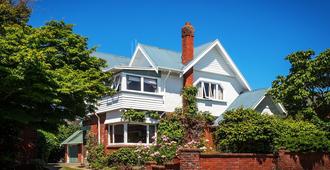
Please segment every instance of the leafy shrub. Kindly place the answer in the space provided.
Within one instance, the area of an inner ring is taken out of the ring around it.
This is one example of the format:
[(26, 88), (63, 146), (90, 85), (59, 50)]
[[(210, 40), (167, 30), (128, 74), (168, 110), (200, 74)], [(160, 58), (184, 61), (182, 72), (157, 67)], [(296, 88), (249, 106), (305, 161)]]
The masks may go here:
[(127, 121), (142, 122), (146, 121), (145, 120), (145, 112), (141, 111), (139, 111), (132, 109), (128, 109), (127, 111), (126, 109), (122, 115), (122, 118)]
[(43, 161), (48, 162), (49, 157), (51, 152), (60, 148), (60, 143), (57, 137), (53, 133), (49, 132), (40, 129), (38, 130), (37, 131), (37, 138), (38, 154), (38, 158), (42, 159)]
[(274, 138), (278, 135), (275, 126), (273, 117), (267, 115), (263, 115), (251, 109), (244, 109), (240, 108), (233, 111), (229, 111), (224, 114), (224, 119), (219, 125), (215, 133), (215, 138), (217, 145), (218, 149), (225, 152), (243, 152), (264, 153), (268, 153), (273, 152), (274, 148), (274, 143), (273, 145)]
[(120, 148), (120, 149), (112, 153), (108, 156), (108, 165), (111, 166), (129, 166), (138, 165), (139, 163), (138, 156), (139, 156), (135, 151), (137, 150), (134, 148)]
[(245, 109), (239, 108), (239, 109), (224, 113), (224, 120), (219, 125), (215, 133), (215, 139), (218, 149), (218, 150), (226, 152), (241, 152), (264, 153), (268, 153), (275, 152), (281, 148), (296, 152), (325, 151), (329, 149), (329, 140), (327, 137), (328, 133), (319, 129), (311, 123), (300, 121), (286, 120), (275, 117), (274, 116), (264, 115), (250, 109)]
[(211, 114), (210, 112), (206, 111), (202, 112), (200, 112), (197, 114), (201, 114), (204, 120), (205, 122), (206, 120), (206, 123), (210, 125), (213, 124), (214, 120), (215, 122), (216, 117)]
[(104, 146), (102, 144), (98, 144), (94, 135), (89, 134), (88, 141), (87, 139), (87, 144), (86, 148), (88, 152), (87, 156), (87, 160), (89, 164), (89, 166), (93, 169), (101, 169), (107, 166), (107, 156), (104, 150)]
[[(180, 120), (179, 116), (175, 114), (168, 114), (167, 116), (161, 119), (158, 125), (157, 132), (158, 136), (166, 136), (168, 137), (170, 141), (175, 141), (178, 143), (182, 143), (185, 131), (184, 127)], [(158, 142), (161, 142), (160, 139), (161, 138), (157, 138)]]
[(303, 121), (283, 120), (285, 121), (280, 121), (281, 126), (277, 126), (281, 128), (277, 130), (281, 132), (278, 137), (275, 141), (276, 145), (276, 148), (283, 148), (290, 151), (295, 152), (306, 152), (325, 151), (329, 150), (330, 146), (330, 141), (327, 137), (328, 133), (319, 129), (314, 124), (307, 122)]
[(185, 113), (192, 114), (196, 114), (198, 111), (196, 97), (198, 91), (196, 87), (192, 86), (188, 86), (190, 87), (184, 87), (182, 92), (182, 96), (184, 100), (183, 105), (183, 112)]

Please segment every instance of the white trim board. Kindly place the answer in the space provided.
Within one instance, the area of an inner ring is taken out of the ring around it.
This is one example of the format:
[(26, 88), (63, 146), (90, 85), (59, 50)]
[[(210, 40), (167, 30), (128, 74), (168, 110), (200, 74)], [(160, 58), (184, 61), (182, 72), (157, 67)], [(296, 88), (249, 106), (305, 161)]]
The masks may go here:
[(238, 77), (239, 80), (247, 90), (251, 91), (251, 89), (249, 85), (246, 80), (238, 69), (234, 62), (233, 62), (231, 58), (224, 48), (221, 44), (219, 40), (217, 38), (211, 45), (198, 56), (191, 62), (183, 68), (183, 74), (184, 74), (197, 63), (211, 50), (215, 47), (218, 47), (220, 51), (220, 53), (222, 53), (225, 59), (234, 72)]

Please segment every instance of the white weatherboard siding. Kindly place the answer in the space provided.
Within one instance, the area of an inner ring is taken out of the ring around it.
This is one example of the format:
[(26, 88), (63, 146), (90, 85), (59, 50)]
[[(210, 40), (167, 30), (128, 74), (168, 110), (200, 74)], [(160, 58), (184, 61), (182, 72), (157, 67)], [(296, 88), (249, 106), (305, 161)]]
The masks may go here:
[(99, 102), (98, 110), (95, 112), (100, 113), (110, 111), (118, 109), (127, 108), (146, 110), (153, 110), (164, 111), (164, 104), (163, 95), (138, 92), (125, 91), (121, 91), (111, 97), (105, 97), (101, 100)]
[(243, 90), (243, 86), (240, 84), (232, 71), (224, 59), (217, 50), (218, 49), (214, 48), (201, 60), (194, 66), (194, 86), (201, 81), (214, 83), (218, 84), (222, 87), (223, 91), (223, 100), (219, 101), (220, 100), (198, 99), (197, 104), (199, 110), (203, 111), (207, 111), (211, 112), (214, 116), (218, 116), (223, 113), (226, 109), (236, 98)]
[(212, 82), (218, 84), (220, 84), (223, 90), (223, 100), (219, 101), (218, 100), (198, 99), (197, 101), (197, 105), (200, 111), (207, 111), (211, 112), (213, 116), (218, 116), (224, 112), (227, 108), (237, 97), (243, 89), (243, 87), (239, 84), (235, 78), (222, 75), (206, 73), (195, 70), (194, 73), (194, 84), (196, 84), (201, 81), (208, 82)]
[(164, 92), (164, 106), (166, 111), (168, 112), (172, 112), (178, 107), (182, 107), (182, 100), (181, 93), (183, 82), (182, 78), (180, 78), (178, 74), (171, 74), (167, 77), (168, 73), (164, 72), (166, 73), (162, 73), (161, 78), (162, 82), (164, 85), (162, 88), (162, 92)]
[(136, 55), (134, 61), (133, 59), (132, 66), (137, 67), (152, 67), (152, 65), (150, 63), (146, 58), (141, 51), (142, 50), (138, 50), (136, 53)]
[(214, 48), (207, 53), (203, 59), (198, 62), (194, 67), (194, 69), (202, 71), (207, 72), (218, 74), (227, 75), (233, 76), (234, 75), (232, 71), (226, 62), (225, 63), (224, 57), (222, 57), (219, 53), (216, 48)]

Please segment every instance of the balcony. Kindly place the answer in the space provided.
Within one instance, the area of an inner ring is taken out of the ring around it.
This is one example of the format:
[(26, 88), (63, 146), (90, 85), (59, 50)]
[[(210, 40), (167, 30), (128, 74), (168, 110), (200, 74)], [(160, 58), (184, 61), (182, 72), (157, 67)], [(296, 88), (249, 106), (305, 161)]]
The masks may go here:
[(164, 102), (163, 95), (158, 93), (151, 93), (136, 91), (132, 91), (127, 90), (123, 91), (120, 91), (116, 94), (112, 96), (108, 96), (101, 99), (98, 103), (98, 110), (95, 112), (100, 113), (110, 111), (118, 109), (127, 108), (145, 110), (149, 110), (164, 111)]

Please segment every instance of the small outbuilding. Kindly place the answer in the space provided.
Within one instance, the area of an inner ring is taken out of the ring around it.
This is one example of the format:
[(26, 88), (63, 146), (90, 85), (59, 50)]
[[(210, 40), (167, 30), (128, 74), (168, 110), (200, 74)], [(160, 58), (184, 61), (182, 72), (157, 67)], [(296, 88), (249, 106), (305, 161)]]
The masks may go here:
[(83, 145), (83, 132), (82, 130), (78, 130), (70, 136), (64, 141), (60, 144), (65, 146), (65, 163), (83, 163), (84, 158)]

